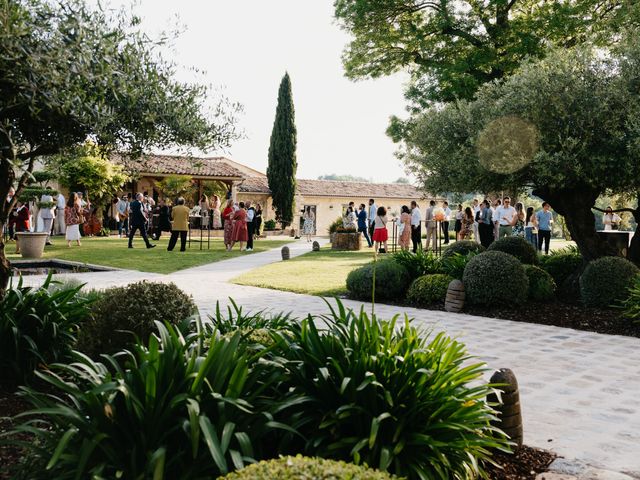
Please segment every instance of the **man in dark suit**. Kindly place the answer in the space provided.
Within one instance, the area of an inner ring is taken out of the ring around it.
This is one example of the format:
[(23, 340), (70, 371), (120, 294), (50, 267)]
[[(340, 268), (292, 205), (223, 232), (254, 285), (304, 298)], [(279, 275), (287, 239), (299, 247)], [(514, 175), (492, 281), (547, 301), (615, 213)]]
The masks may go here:
[(141, 193), (137, 193), (135, 201), (131, 202), (129, 207), (130, 211), (129, 217), (130, 221), (130, 230), (128, 248), (133, 248), (133, 239), (136, 232), (139, 229), (147, 248), (154, 248), (156, 245), (150, 243), (147, 236), (146, 225), (147, 220), (144, 209), (143, 203), (144, 195)]

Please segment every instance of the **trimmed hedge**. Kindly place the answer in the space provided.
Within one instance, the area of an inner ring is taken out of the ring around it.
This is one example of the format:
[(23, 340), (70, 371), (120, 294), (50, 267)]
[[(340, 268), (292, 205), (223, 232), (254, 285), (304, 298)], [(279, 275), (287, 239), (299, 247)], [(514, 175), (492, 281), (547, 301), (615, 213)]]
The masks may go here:
[(460, 240), (453, 243), (448, 246), (443, 250), (442, 254), (442, 258), (445, 258), (453, 256), (457, 253), (462, 255), (466, 255), (469, 253), (473, 253), (477, 254), (481, 253), (485, 251), (485, 249), (482, 245), (470, 240)]
[(579, 253), (571, 252), (564, 252), (562, 253), (553, 253), (550, 255), (541, 257), (541, 267), (552, 276), (556, 284), (559, 286), (563, 285), (566, 279), (578, 270), (583, 265), (583, 258)]
[(303, 457), (299, 455), (295, 457), (288, 456), (273, 460), (259, 462), (246, 467), (238, 471), (219, 478), (219, 480), (342, 480), (391, 480), (400, 478), (384, 472), (353, 464), (328, 459)]
[(412, 304), (418, 306), (425, 306), (444, 301), (449, 284), (454, 278), (445, 274), (429, 274), (417, 278), (411, 285), (407, 293), (407, 300)]
[(143, 281), (122, 287), (116, 287), (105, 290), (93, 305), (91, 318), (84, 322), (80, 330), (77, 349), (94, 358), (104, 353), (113, 354), (121, 350), (130, 348), (135, 342), (136, 336), (142, 344), (146, 344), (151, 333), (157, 331), (155, 321), (166, 321), (172, 324), (178, 324), (186, 320), (196, 313), (197, 309), (191, 297), (178, 288), (174, 283), (163, 283)]
[(514, 236), (510, 236), (499, 239), (491, 243), (487, 250), (488, 251), (500, 251), (511, 255), (517, 258), (521, 263), (525, 264), (536, 265), (538, 262), (538, 254), (533, 245), (522, 237)]
[(410, 282), (410, 278), (406, 268), (391, 259), (387, 259), (376, 262), (372, 262), (356, 269), (350, 272), (346, 281), (347, 288), (353, 298), (364, 300), (371, 300), (372, 296), (373, 274), (375, 265), (376, 284), (376, 300), (399, 300), (404, 298)]
[(532, 265), (524, 265), (525, 271), (527, 275), (529, 283), (528, 299), (537, 302), (548, 302), (554, 299), (557, 287), (555, 282), (549, 273), (539, 267)]
[(633, 277), (640, 273), (640, 269), (631, 262), (621, 257), (603, 257), (593, 261), (588, 264), (580, 278), (580, 288), (582, 300), (586, 306), (595, 307), (609, 307), (626, 299), (628, 295), (628, 290), (632, 283)]
[(483, 305), (518, 305), (526, 302), (529, 286), (528, 279), (523, 266), (514, 256), (498, 251), (488, 251), (471, 258), (464, 271), (463, 282), (465, 287), (466, 299), (470, 304)]

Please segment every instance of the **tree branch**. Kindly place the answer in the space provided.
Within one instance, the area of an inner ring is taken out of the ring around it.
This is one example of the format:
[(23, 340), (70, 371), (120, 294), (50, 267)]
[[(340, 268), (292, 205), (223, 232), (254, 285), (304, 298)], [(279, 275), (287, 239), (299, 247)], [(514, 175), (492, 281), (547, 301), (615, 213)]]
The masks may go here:
[[(636, 214), (640, 215), (640, 207), (635, 209), (629, 208), (623, 208), (612, 210), (610, 211), (613, 213), (623, 212), (627, 212), (632, 213), (635, 218)], [(606, 213), (607, 209), (602, 209), (594, 206), (592, 209), (604, 213)]]
[(55, 147), (51, 146), (41, 146), (37, 148), (29, 151), (21, 153), (16, 155), (16, 158), (22, 160), (30, 160), (36, 157), (41, 156), (53, 155), (54, 154), (59, 153), (59, 149)]

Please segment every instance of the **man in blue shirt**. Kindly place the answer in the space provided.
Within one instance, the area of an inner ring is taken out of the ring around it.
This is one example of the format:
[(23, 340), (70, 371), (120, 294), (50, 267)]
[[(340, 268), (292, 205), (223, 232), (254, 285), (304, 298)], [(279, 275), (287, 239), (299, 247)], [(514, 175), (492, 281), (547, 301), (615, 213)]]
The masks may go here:
[(542, 246), (545, 242), (545, 254), (549, 254), (549, 250), (551, 235), (552, 214), (550, 210), (550, 206), (548, 202), (543, 202), (541, 210), (537, 212), (536, 217), (538, 224), (538, 250), (542, 252)]

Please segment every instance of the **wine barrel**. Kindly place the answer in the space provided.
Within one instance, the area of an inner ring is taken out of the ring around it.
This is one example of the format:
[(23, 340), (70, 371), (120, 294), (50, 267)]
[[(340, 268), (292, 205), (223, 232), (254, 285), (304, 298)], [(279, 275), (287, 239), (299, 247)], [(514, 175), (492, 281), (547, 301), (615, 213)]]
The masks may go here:
[(492, 407), (498, 412), (498, 420), (491, 423), (496, 427), (501, 429), (520, 448), (523, 443), (523, 426), (521, 408), (519, 396), (518, 382), (512, 370), (504, 368), (495, 372), (490, 379), (490, 383), (500, 385), (495, 388), (501, 391), (500, 399), (497, 394), (489, 394), (486, 400), (490, 403), (497, 404)]
[(464, 286), (461, 280), (455, 280), (451, 281), (448, 287), (445, 299), (445, 310), (449, 312), (459, 313), (464, 308), (465, 293)]

